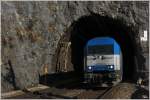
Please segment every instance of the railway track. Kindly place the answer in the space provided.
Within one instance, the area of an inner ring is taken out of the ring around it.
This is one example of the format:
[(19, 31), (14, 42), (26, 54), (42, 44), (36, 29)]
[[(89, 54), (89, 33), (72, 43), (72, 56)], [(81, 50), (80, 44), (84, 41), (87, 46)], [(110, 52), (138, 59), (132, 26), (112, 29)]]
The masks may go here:
[(87, 90), (78, 95), (77, 96), (78, 99), (99, 99), (111, 88), (104, 88), (106, 89), (92, 90)]
[[(26, 98), (35, 99), (51, 99), (55, 98), (62, 99), (71, 99), (75, 98), (80, 99), (94, 99), (101, 98), (101, 96), (105, 94), (110, 88), (102, 88), (97, 86), (96, 88), (95, 85), (86, 84), (81, 82), (83, 80), (79, 78), (78, 78), (76, 74), (72, 73), (68, 73), (63, 76), (63, 74), (61, 75), (53, 75), (55, 76), (48, 77), (46, 78), (51, 80), (50, 81), (47, 80), (47, 84), (38, 86), (33, 89), (28, 89), (20, 90), (20, 92), (15, 92), (9, 94), (14, 94), (9, 96), (7, 95), (2, 96), (2, 98), (22, 99), (28, 99)], [(46, 80), (42, 80), (43, 82)], [(53, 80), (52, 78), (50, 77), (54, 78)], [(35, 89), (38, 88), (40, 89)], [(72, 74), (72, 78), (71, 76)], [(44, 77), (43, 79), (45, 79)], [(71, 77), (68, 77), (69, 76)], [(50, 86), (47, 86), (48, 85)]]
[(9, 98), (18, 99), (28, 99), (26, 98), (35, 99), (76, 99), (74, 98), (79, 99), (98, 99), (102, 97), (100, 96), (102, 96), (111, 88), (102, 88), (98, 87), (97, 89), (97, 87), (87, 86), (83, 84), (78, 84), (76, 85), (64, 88), (49, 87), (49, 88), (43, 90), (33, 91), (24, 91), (24, 94), (19, 95), (10, 97), (7, 98), (11, 99)]

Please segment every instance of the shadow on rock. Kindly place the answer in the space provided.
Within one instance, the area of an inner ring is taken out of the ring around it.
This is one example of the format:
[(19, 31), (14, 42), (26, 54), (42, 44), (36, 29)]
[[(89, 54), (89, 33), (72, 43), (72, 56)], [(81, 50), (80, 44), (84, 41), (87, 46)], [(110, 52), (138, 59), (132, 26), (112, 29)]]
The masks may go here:
[(140, 88), (134, 92), (131, 97), (131, 99), (149, 99), (149, 91), (145, 89), (141, 88)]
[(40, 84), (43, 84), (49, 86), (62, 87), (62, 88), (66, 86), (64, 85), (68, 85), (68, 83), (72, 84), (80, 81), (80, 77), (76, 72), (72, 71), (68, 72), (64, 72), (51, 74), (48, 74), (40, 76), (39, 79)]

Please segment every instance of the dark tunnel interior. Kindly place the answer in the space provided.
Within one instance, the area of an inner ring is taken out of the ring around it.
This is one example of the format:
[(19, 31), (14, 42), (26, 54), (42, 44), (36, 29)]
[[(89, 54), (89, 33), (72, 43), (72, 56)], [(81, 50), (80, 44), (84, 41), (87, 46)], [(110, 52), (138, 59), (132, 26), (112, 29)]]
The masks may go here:
[(70, 31), (71, 33), (70, 40), (72, 44), (71, 46), (72, 52), (72, 56), (71, 54), (72, 60), (72, 62), (74, 66), (75, 72), (76, 70), (78, 74), (79, 72), (82, 78), (83, 77), (84, 59), (83, 61), (84, 55), (84, 47), (89, 40), (96, 37), (100, 37), (105, 36), (114, 38), (117, 41), (121, 48), (123, 55), (123, 81), (133, 81), (135, 72), (135, 63), (134, 56), (136, 52), (135, 49), (136, 51), (135, 35), (134, 37), (135, 33), (130, 26), (129, 28), (122, 19), (114, 19), (107, 16), (101, 16), (97, 14), (91, 14), (93, 15), (85, 16), (84, 16), (80, 18), (71, 25), (71, 29)]
[[(140, 65), (140, 68), (142, 68), (144, 64), (144, 58), (142, 55), (141, 48), (138, 43), (137, 45), (136, 39), (138, 35), (136, 33), (137, 29), (133, 26), (127, 26), (126, 22), (122, 19), (116, 18), (116, 19), (106, 16), (101, 16), (98, 14), (90, 14), (92, 15), (84, 16), (80, 17), (77, 21), (74, 21), (68, 29), (67, 28), (66, 34), (63, 35), (60, 40), (54, 57), (52, 63), (53, 61), (54, 70), (56, 70), (56, 74), (51, 74), (40, 76), (39, 77), (39, 82), (42, 84), (53, 85), (53, 83), (61, 83), (58, 81), (68, 80), (66, 79), (71, 79), (71, 77), (75, 77), (81, 81), (83, 80), (84, 72), (84, 48), (89, 40), (98, 37), (110, 37), (116, 40), (120, 46), (121, 48), (123, 59), (123, 82), (136, 82), (138, 78), (140, 75), (138, 71), (136, 70)], [(63, 67), (64, 61), (63, 63), (62, 57), (60, 60), (60, 56), (64, 56), (63, 55), (61, 51), (61, 42), (71, 42), (70, 52), (67, 54), (71, 56), (71, 59), (69, 59), (69, 62), (73, 65), (73, 72), (67, 71), (69, 72), (57, 72), (57, 67)], [(59, 66), (56, 65), (59, 64)]]

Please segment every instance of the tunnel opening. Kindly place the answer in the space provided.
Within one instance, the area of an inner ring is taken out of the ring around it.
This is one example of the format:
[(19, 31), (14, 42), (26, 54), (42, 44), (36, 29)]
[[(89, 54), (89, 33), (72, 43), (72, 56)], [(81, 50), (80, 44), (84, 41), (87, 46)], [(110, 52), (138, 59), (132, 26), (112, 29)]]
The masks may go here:
[(136, 73), (136, 69), (135, 58), (137, 47), (135, 39), (136, 35), (134, 29), (133, 31), (132, 27), (127, 26), (123, 19), (114, 19), (107, 16), (101, 16), (97, 14), (91, 14), (93, 15), (85, 16), (84, 16), (80, 18), (72, 24), (70, 29), (69, 34), (71, 34), (70, 38), (71, 44), (71, 51), (72, 51), (71, 55), (72, 59), (71, 60), (73, 64), (75, 70), (82, 78), (83, 76), (84, 70), (83, 72), (84, 64), (84, 60), (83, 62), (84, 56), (84, 48), (87, 42), (92, 39), (98, 37), (110, 37), (117, 41), (121, 48), (121, 49), (123, 56), (123, 81), (135, 81)]
[[(108, 37), (112, 38), (118, 43), (120, 47), (122, 52), (123, 64), (123, 74), (122, 81), (125, 82), (133, 82), (135, 83), (139, 77), (143, 75), (143, 73), (138, 72), (137, 69), (144, 68), (144, 57), (142, 56), (141, 47), (138, 43), (136, 39), (139, 38), (138, 32), (138, 28), (132, 25), (129, 26), (123, 19), (119, 18), (112, 18), (108, 16), (102, 16), (98, 14), (92, 13), (93, 14), (83, 16), (78, 19), (79, 20), (74, 21), (66, 31), (65, 34), (60, 39), (57, 46), (54, 57), (53, 56), (52, 62), (53, 70), (57, 73), (69, 73), (71, 74), (66, 74), (71, 76), (73, 71), (74, 75), (72, 78), (75, 82), (75, 79), (79, 80), (80, 82), (84, 80), (84, 48), (89, 40), (90, 40), (97, 37)], [(48, 78), (49, 81), (52, 78)]]

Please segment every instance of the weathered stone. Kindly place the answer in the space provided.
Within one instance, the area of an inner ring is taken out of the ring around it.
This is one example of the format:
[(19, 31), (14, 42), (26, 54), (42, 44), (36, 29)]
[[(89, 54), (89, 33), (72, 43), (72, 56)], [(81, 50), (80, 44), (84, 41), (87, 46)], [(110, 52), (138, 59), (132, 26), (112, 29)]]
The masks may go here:
[[(55, 72), (55, 69), (52, 63), (52, 59), (55, 55), (58, 44), (59, 41), (66, 32), (68, 28), (74, 21), (78, 20), (81, 16), (88, 15), (92, 12), (99, 14), (103, 16), (107, 15), (113, 18), (121, 18), (126, 21), (126, 24), (135, 26), (138, 28), (137, 39), (138, 44), (139, 42), (139, 47), (142, 47), (143, 55), (148, 55), (148, 42), (141, 42), (139, 37), (143, 35), (143, 29), (148, 31), (149, 25), (149, 11), (148, 2), (144, 1), (139, 2), (133, 1), (126, 2), (122, 1), (123, 2), (113, 1), (96, 1), (94, 2), (90, 1), (86, 2), (80, 1), (63, 2), (59, 1), (51, 1), (47, 2), (47, 1), (42, 2), (36, 1), (37, 2), (25, 1), (21, 2), (15, 1), (17, 2), (11, 2), (3, 1), (1, 4), (1, 22), (2, 28), (1, 26), (2, 34), (1, 33), (2, 38), (2, 92), (6, 92), (14, 89), (23, 88), (28, 86), (32, 86), (32, 84), (39, 84), (39, 76), (43, 74), (43, 66), (46, 64), (48, 67), (48, 73), (50, 74)], [(149, 66), (146, 63), (145, 66), (148, 69)], [(11, 65), (7, 63), (11, 61)], [(13, 72), (13, 78), (11, 76)], [(12, 79), (14, 81), (9, 81)], [(140, 55), (139, 58), (140, 60)]]

